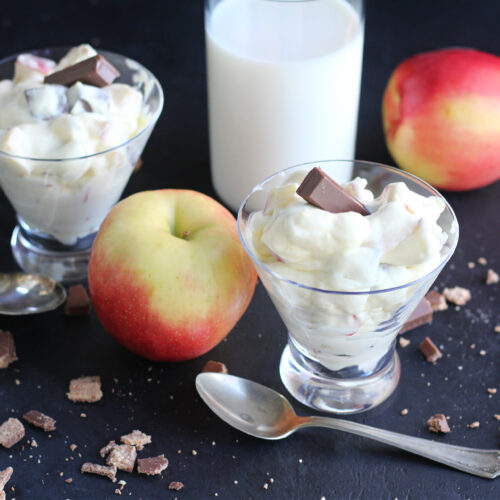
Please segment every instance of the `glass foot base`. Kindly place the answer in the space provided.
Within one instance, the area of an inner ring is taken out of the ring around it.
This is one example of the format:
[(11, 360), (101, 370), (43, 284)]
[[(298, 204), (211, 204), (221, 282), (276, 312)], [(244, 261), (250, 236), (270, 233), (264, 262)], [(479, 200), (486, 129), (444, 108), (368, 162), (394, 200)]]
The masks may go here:
[(47, 248), (36, 242), (31, 239), (20, 226), (16, 226), (12, 234), (11, 241), (11, 247), (14, 258), (23, 271), (30, 273), (39, 273), (65, 283), (80, 282), (86, 280), (92, 240), (87, 248), (72, 249), (71, 247), (61, 248)]
[(280, 375), (283, 383), (292, 396), (300, 402), (319, 411), (330, 412), (338, 414), (350, 414), (364, 412), (378, 405), (388, 398), (398, 384), (401, 370), (399, 358), (396, 352), (380, 370), (370, 376), (355, 378), (333, 378), (313, 368), (314, 362), (310, 361), (288, 343), (282, 354), (280, 364)]

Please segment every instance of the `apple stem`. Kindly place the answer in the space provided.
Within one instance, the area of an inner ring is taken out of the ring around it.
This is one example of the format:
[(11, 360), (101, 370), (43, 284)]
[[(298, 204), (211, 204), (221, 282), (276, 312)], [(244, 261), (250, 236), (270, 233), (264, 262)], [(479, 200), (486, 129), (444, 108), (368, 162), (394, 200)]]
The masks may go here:
[(188, 230), (184, 230), (182, 234), (183, 239), (184, 238), (187, 238), (190, 234), (191, 232)]

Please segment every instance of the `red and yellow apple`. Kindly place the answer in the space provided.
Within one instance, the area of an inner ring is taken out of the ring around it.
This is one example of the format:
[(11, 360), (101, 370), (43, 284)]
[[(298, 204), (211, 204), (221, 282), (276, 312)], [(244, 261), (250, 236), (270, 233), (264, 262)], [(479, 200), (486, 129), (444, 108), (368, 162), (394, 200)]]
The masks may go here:
[(417, 55), (406, 60), (397, 67), (392, 74), (385, 90), (382, 107), (384, 129), (387, 146), (396, 163), (401, 167), (439, 188), (450, 190), (466, 190), (478, 188), (492, 183), (500, 178), (500, 57), (471, 49), (456, 48), (438, 50)]
[(117, 341), (130, 350), (151, 360), (174, 361), (186, 360), (202, 355), (220, 342), (232, 329), (248, 307), (256, 285), (256, 273), (250, 260), (239, 241), (235, 219), (224, 207), (208, 196), (195, 191), (167, 189), (138, 193), (123, 200), (112, 209), (101, 226), (92, 249), (88, 272), (90, 294), (98, 317), (104, 327)]

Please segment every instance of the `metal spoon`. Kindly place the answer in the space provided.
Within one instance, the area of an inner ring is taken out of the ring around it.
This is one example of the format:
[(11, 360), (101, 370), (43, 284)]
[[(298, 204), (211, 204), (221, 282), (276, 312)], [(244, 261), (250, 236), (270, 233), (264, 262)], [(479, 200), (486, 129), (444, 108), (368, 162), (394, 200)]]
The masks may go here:
[(196, 379), (196, 387), (202, 399), (222, 420), (241, 431), (256, 437), (272, 440), (280, 439), (288, 436), (299, 428), (319, 426), (344, 431), (384, 443), (430, 459), (471, 474), (492, 479), (500, 475), (500, 450), (490, 450), (476, 449), (440, 443), (430, 440), (410, 436), (376, 428), (346, 420), (319, 416), (303, 417), (297, 416), (287, 399), (272, 389), (248, 380), (230, 375), (215, 373), (200, 373)]
[(60, 283), (48, 277), (36, 274), (27, 274), (19, 272), (17, 273), (0, 273), (0, 314), (11, 315), (24, 315), (44, 312), (55, 309), (66, 300), (66, 290)]

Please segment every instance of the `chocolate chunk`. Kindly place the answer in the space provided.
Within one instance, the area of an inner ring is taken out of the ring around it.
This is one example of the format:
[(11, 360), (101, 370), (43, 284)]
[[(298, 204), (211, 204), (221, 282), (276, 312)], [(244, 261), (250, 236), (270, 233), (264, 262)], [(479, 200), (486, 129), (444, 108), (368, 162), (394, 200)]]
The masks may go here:
[(428, 428), (430, 431), (438, 433), (439, 432), (446, 433), (450, 432), (450, 430), (445, 414), (436, 414), (428, 419), (427, 422)]
[(428, 292), (425, 297), (428, 301), (433, 311), (443, 311), (448, 309), (448, 306), (445, 297), (440, 293), (434, 290)]
[(0, 426), (0, 444), (6, 448), (10, 448), (18, 442), (23, 438), (25, 434), (25, 430), (23, 424), (16, 418), (10, 418)]
[(30, 113), (33, 117), (39, 120), (48, 120), (67, 112), (68, 108), (68, 103), (66, 93), (66, 87), (59, 85), (45, 85), (41, 87), (37, 87), (25, 90), (24, 92)]
[(12, 363), (18, 359), (16, 355), (14, 340), (12, 335), (10, 331), (6, 331), (0, 330), (0, 369), (6, 368)]
[(225, 364), (216, 361), (210, 360), (204, 366), (202, 370), (202, 372), (209, 372), (222, 373), (227, 374), (228, 370)]
[(488, 269), (487, 274), (485, 281), (486, 285), (490, 285), (499, 283), (500, 279), (500, 276), (492, 269)]
[(181, 482), (177, 481), (171, 481), (168, 487), (169, 490), (174, 490), (178, 491), (182, 489), (184, 486), (185, 485)]
[(135, 446), (138, 451), (142, 450), (146, 444), (151, 444), (151, 436), (144, 433), (138, 430), (133, 430), (130, 434), (124, 435), (120, 438), (121, 442), (128, 445)]
[(425, 337), (419, 346), (419, 349), (426, 358), (427, 362), (434, 362), (441, 358), (442, 358), (442, 353), (432, 341), (429, 337)]
[(70, 86), (79, 81), (79, 82), (98, 87), (103, 87), (112, 83), (120, 74), (118, 70), (108, 61), (101, 55), (96, 55), (73, 65), (51, 74), (45, 77), (44, 82)]
[(353, 211), (367, 216), (369, 213), (365, 206), (338, 184), (319, 168), (315, 166), (306, 176), (297, 190), (296, 193), (309, 203), (317, 207), (332, 213), (339, 213)]
[(424, 298), (417, 306), (413, 312), (409, 317), (399, 332), (401, 334), (425, 324), (432, 323), (432, 319), (433, 313), (430, 303)]
[(99, 453), (102, 458), (104, 458), (113, 448), (117, 446), (116, 442), (113, 440), (111, 440), (107, 445), (100, 449)]
[(460, 306), (464, 305), (471, 299), (471, 295), (470, 290), (460, 287), (456, 286), (453, 288), (446, 288), (442, 291), (444, 296), (448, 301)]
[(81, 470), (82, 473), (89, 473), (104, 476), (109, 478), (112, 482), (116, 482), (116, 476), (117, 468), (114, 466), (107, 466), (87, 462), (82, 465)]
[(168, 459), (165, 458), (163, 454), (158, 456), (154, 457), (139, 459), (137, 460), (138, 464), (138, 472), (143, 474), (150, 475), (155, 475), (160, 474), (163, 470), (167, 468), (168, 464)]
[(67, 394), (68, 399), (74, 402), (97, 402), (102, 398), (103, 394), (101, 390), (101, 381), (99, 376), (89, 376), (87, 377), (81, 377), (70, 381), (70, 388)]
[(0, 490), (3, 490), (5, 485), (9, 480), (13, 472), (13, 468), (9, 466), (5, 469), (1, 471), (0, 472)]
[(132, 472), (134, 467), (137, 454), (136, 448), (133, 446), (125, 444), (121, 445), (117, 445), (112, 448), (106, 460), (107, 465), (114, 465), (117, 469), (122, 470), (128, 472)]
[(35, 410), (31, 410), (23, 415), (23, 419), (29, 423), (37, 427), (41, 428), (45, 431), (53, 431), (56, 429), (55, 424), (55, 420), (49, 416), (46, 415), (38, 411)]
[(91, 308), (91, 304), (90, 299), (83, 285), (74, 285), (69, 287), (67, 291), (67, 300), (65, 305), (64, 314), (70, 316), (89, 315)]

